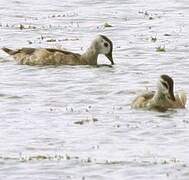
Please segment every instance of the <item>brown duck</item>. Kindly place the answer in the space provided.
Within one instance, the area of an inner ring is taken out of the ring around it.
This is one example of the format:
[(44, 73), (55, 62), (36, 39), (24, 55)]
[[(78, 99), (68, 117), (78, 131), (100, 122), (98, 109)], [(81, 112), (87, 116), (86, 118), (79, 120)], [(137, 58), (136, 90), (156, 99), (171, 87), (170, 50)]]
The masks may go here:
[(186, 102), (187, 100), (186, 93), (182, 92), (178, 93), (179, 94), (174, 95), (174, 82), (172, 78), (170, 76), (166, 75), (161, 75), (159, 80), (157, 84), (157, 90), (155, 93), (154, 91), (150, 92), (149, 91), (141, 95), (140, 95), (133, 101), (131, 106), (134, 108), (142, 108), (150, 110), (166, 111), (167, 110), (170, 108), (185, 108)]
[(24, 48), (16, 50), (12, 50), (7, 48), (2, 48), (3, 52), (4, 51), (14, 58), (19, 64), (32, 65), (97, 65), (97, 61), (99, 53), (100, 54), (104, 54), (110, 61), (113, 66), (114, 62), (112, 56), (113, 46), (112, 41), (105, 36), (103, 35), (98, 35), (92, 42), (90, 46), (86, 51), (86, 52), (80, 55), (80, 54), (62, 50), (58, 49), (44, 48)]

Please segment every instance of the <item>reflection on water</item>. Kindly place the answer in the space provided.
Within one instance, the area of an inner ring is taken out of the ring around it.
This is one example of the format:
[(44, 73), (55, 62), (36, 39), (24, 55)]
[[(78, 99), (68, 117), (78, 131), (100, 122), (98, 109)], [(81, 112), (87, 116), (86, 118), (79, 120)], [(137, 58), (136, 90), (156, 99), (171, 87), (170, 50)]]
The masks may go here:
[[(99, 57), (98, 64), (105, 64), (97, 67), (81, 66), (44, 66), (46, 67), (18, 65), (1, 50), (0, 65), (1, 78), (0, 85), (0, 118), (0, 178), (15, 180), (19, 179), (91, 179), (124, 179), (141, 180), (188, 179), (189, 152), (188, 147), (189, 143), (188, 134), (189, 123), (188, 118), (188, 109), (169, 111), (165, 113), (137, 111), (130, 108), (130, 103), (136, 95), (147, 88), (155, 89), (156, 81), (160, 74), (168, 74), (175, 79), (175, 89), (189, 91), (188, 84), (188, 61), (189, 57), (188, 48), (189, 37), (188, 4), (187, 0), (175, 1), (177, 0), (139, 1), (130, 0), (108, 1), (100, 1), (74, 0), (70, 1), (46, 0), (39, 1), (23, 0), (10, 1), (0, 0), (0, 15), (1, 47), (19, 48), (24, 47), (54, 47), (63, 48), (80, 53), (85, 50), (97, 34), (106, 34), (114, 43), (114, 60), (116, 64), (112, 68), (104, 56)], [(166, 52), (156, 52), (157, 47), (164, 47)], [(108, 23), (113, 27), (107, 27)]]

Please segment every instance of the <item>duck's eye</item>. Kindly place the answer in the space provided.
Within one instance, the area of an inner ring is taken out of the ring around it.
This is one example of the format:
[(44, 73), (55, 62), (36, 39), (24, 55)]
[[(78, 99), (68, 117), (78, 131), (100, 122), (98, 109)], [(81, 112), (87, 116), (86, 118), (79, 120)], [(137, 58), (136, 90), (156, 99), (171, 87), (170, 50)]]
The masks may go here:
[(108, 43), (104, 43), (104, 46), (107, 47), (108, 47)]
[(163, 86), (168, 89), (168, 87), (167, 83), (163, 82), (162, 81)]

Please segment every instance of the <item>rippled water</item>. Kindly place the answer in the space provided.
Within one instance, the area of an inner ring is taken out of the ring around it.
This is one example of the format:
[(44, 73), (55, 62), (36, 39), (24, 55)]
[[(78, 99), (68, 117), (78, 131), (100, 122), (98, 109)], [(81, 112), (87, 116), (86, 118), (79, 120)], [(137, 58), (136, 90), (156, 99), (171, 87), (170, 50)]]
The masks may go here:
[[(189, 65), (189, 4), (187, 0), (118, 0), (106, 0), (102, 1), (96, 0), (73, 0), (69, 1), (49, 0), (34, 1), (30, 0), (0, 0), (0, 46), (13, 48), (26, 47), (63, 47), (76, 52), (83, 52), (97, 34), (105, 34), (114, 42), (114, 60), (116, 65), (112, 68), (106, 66), (100, 67), (79, 66), (37, 67), (18, 65), (1, 51), (0, 60), (0, 179), (13, 180), (37, 179), (44, 180), (66, 179), (81, 180), (99, 180), (103, 179), (114, 180), (168, 180), (189, 180), (189, 114), (188, 109), (171, 111), (165, 113), (138, 111), (130, 109), (130, 103), (136, 95), (147, 87), (154, 89), (159, 75), (165, 73), (173, 77), (175, 81), (177, 90), (183, 89), (189, 93), (188, 79)], [(110, 62), (101, 55), (98, 60), (99, 64)], [(165, 47), (166, 52), (155, 52), (158, 46)], [(104, 27), (104, 23), (109, 23), (113, 27)], [(20, 23), (25, 27), (20, 30)], [(158, 38), (154, 43), (151, 38)]]

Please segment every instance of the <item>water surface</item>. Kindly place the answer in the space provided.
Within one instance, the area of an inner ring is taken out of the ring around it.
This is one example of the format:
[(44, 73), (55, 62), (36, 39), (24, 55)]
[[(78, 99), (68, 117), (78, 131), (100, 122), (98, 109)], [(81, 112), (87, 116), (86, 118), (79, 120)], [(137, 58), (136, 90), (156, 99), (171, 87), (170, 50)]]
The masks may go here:
[[(75, 0), (70, 1), (48, 0), (35, 1), (29, 0), (0, 0), (0, 46), (13, 48), (26, 47), (63, 47), (69, 50), (80, 53), (84, 51), (97, 34), (107, 35), (114, 42), (114, 60), (116, 64), (112, 68), (105, 66), (101, 67), (79, 66), (40, 67), (19, 65), (8, 57), (5, 53), (1, 52), (0, 57), (0, 130), (0, 178), (8, 180), (31, 180), (35, 179), (46, 180), (64, 179), (83, 180), (126, 180), (168, 180), (189, 180), (189, 175), (189, 114), (188, 109), (171, 111), (165, 113), (137, 111), (130, 108), (130, 103), (135, 97), (139, 93), (147, 87), (155, 90), (156, 82), (160, 75), (166, 73), (174, 78), (176, 90), (184, 89), (188, 94), (189, 90), (188, 82), (189, 62), (189, 20), (189, 3), (185, 0), (132, 0), (107, 0), (103, 1)], [(99, 56), (98, 64), (109, 63), (109, 61), (103, 56)], [(158, 46), (165, 47), (166, 52), (155, 52)], [(112, 27), (104, 27), (104, 23), (109, 23)], [(155, 42), (151, 38), (158, 38)], [(20, 28), (22, 24), (25, 28)]]

